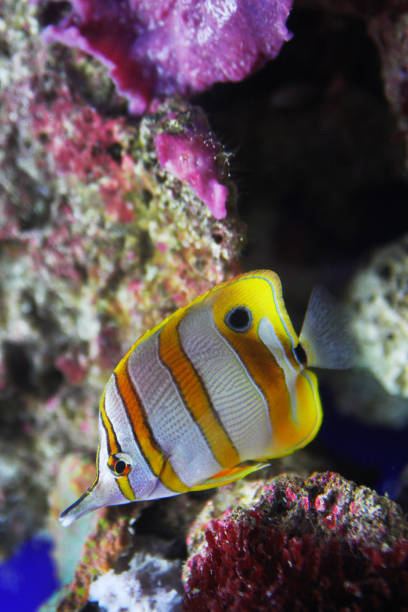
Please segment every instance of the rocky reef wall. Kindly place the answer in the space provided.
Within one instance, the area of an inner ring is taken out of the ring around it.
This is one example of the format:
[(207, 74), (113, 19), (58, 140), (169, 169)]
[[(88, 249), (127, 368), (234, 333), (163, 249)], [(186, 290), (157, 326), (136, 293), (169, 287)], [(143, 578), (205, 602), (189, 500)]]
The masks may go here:
[[(408, 606), (405, 576), (407, 572), (407, 522), (399, 506), (380, 494), (387, 491), (407, 509), (405, 438), (408, 420), (407, 379), (408, 278), (407, 257), (407, 38), (408, 3), (402, 1), (306, 0), (279, 2), (164, 2), (153, 10), (149, 1), (3, 1), (0, 13), (0, 556), (6, 560), (20, 544), (45, 529), (52, 539), (62, 588), (43, 610), (143, 610), (266, 609), (271, 602), (294, 609), (330, 609), (329, 605)], [(212, 491), (105, 509), (66, 530), (57, 523), (57, 515), (91, 483), (94, 471), (99, 398), (111, 370), (136, 339), (179, 307), (238, 272), (263, 267), (278, 271), (294, 324), (299, 330), (309, 294), (314, 284), (325, 284), (350, 310), (351, 327), (355, 330), (361, 367), (345, 373), (319, 373), (324, 415), (321, 433), (308, 449), (274, 462), (258, 479)], [(307, 600), (293, 590), (294, 583), (312, 586)], [(271, 575), (268, 568), (281, 562), (279, 576)], [(252, 550), (248, 540), (269, 543)], [(218, 586), (223, 580), (230, 586), (220, 596)], [(317, 561), (308, 568), (303, 560), (310, 555)]]

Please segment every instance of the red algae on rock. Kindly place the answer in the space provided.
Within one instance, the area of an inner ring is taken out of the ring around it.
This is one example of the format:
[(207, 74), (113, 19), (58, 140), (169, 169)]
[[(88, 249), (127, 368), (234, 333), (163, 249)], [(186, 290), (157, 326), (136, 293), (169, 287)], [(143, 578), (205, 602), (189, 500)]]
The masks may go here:
[[(90, 523), (96, 526), (88, 535), (73, 577), (63, 588), (54, 600), (54, 608), (59, 612), (77, 612), (90, 601), (111, 612), (158, 611), (180, 611), (184, 592), (181, 580), (181, 567), (185, 552), (184, 540), (189, 525), (192, 519), (202, 507), (204, 501), (184, 496), (178, 496), (157, 502), (140, 502), (130, 505), (99, 509), (97, 524), (94, 517)], [(57, 536), (60, 541), (71, 529), (58, 531)], [(80, 521), (73, 526), (75, 531)], [(44, 612), (51, 608), (44, 607)]]
[[(315, 610), (320, 611), (346, 609), (358, 610), (391, 608), (404, 610), (408, 605), (408, 524), (399, 506), (365, 487), (356, 485), (333, 473), (315, 473), (310, 478), (282, 475), (265, 484), (253, 483), (253, 501), (225, 512), (221, 517), (204, 523), (204, 536), (198, 537), (201, 544), (197, 550), (197, 536), (191, 538), (194, 549), (185, 567), (184, 574), (186, 593), (183, 610), (205, 611), (238, 610), (250, 611), (283, 610)], [(198, 532), (199, 519), (193, 528)], [(208, 515), (204, 509), (203, 514), (205, 522)]]
[(175, 94), (187, 96), (203, 91), (216, 82), (239, 81), (277, 55), (282, 45), (291, 37), (285, 25), (293, 0), (235, 0), (227, 3), (222, 0), (170, 0), (154, 3), (143, 0), (73, 0), (71, 13), (55, 25), (49, 25), (44, 32), (45, 40), (79, 48), (95, 56), (107, 66), (119, 92), (129, 98), (131, 112), (141, 114), (150, 108), (155, 100)]
[[(117, 513), (113, 513), (113, 517), (107, 530), (107, 522), (104, 518), (100, 518), (95, 529), (90, 535), (84, 546), (82, 556), (76, 568), (74, 577), (70, 585), (66, 587), (64, 595), (59, 602), (56, 608), (57, 612), (66, 612), (79, 609), (87, 603), (90, 584), (96, 577), (109, 571), (118, 559), (126, 553), (131, 541), (131, 533), (129, 528), (130, 516), (124, 517)], [(143, 504), (133, 506), (133, 520), (137, 517), (143, 508)], [(106, 509), (102, 514), (107, 515)]]

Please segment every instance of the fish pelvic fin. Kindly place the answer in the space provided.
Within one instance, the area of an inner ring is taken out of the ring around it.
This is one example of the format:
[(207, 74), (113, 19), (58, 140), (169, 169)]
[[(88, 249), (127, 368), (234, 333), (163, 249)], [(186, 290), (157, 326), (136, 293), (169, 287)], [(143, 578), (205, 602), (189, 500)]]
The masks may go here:
[(352, 331), (350, 314), (345, 307), (337, 302), (325, 288), (319, 286), (314, 288), (311, 294), (300, 336), (298, 341), (306, 354), (308, 366), (332, 369), (346, 369), (359, 364), (357, 344)]

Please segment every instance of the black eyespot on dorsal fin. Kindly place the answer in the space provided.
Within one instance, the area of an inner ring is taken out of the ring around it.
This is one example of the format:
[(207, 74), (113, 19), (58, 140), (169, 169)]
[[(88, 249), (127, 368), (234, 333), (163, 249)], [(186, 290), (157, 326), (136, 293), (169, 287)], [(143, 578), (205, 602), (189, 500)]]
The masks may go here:
[(297, 346), (294, 349), (294, 353), (297, 360), (301, 365), (306, 366), (307, 364), (307, 354), (301, 343), (299, 342)]

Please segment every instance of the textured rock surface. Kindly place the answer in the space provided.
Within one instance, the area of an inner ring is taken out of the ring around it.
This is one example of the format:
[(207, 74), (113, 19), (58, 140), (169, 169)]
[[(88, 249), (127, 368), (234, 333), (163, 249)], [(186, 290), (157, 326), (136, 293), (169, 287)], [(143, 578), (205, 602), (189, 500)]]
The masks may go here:
[(89, 598), (91, 602), (98, 602), (99, 606), (112, 612), (131, 612), (136, 609), (142, 612), (165, 612), (181, 610), (183, 591), (179, 578), (181, 567), (181, 561), (170, 561), (142, 552), (133, 558), (127, 571), (117, 574), (112, 570), (98, 578), (91, 585)]
[[(193, 297), (234, 272), (242, 240), (242, 229), (234, 219), (234, 191), (229, 181), (229, 160), (213, 133), (208, 133), (213, 175), (228, 191), (226, 221), (215, 220), (188, 179), (190, 167), (172, 172), (157, 162), (157, 135), (186, 136), (205, 121), (204, 114), (181, 102), (167, 101), (141, 122), (128, 115), (128, 101), (119, 95), (104, 65), (76, 47), (44, 44), (39, 32), (48, 25), (60, 23), (72, 8), (65, 2), (4, 1), (0, 8), (0, 323), (1, 358), (0, 363), (0, 543), (3, 555), (47, 521), (57, 543), (56, 552), (65, 588), (50, 605), (65, 610), (96, 609), (98, 603), (88, 603), (93, 580), (102, 585), (95, 602), (109, 596), (116, 606), (118, 586), (125, 590), (139, 571), (137, 562), (170, 563), (176, 573), (186, 554), (184, 544), (188, 523), (194, 519), (205, 498), (191, 496), (97, 514), (64, 530), (56, 522), (57, 514), (90, 483), (94, 472), (97, 403), (110, 368), (138, 334)], [(406, 2), (350, 0), (296, 2), (288, 27), (295, 34), (276, 60), (246, 83), (221, 86), (194, 101), (205, 108), (217, 135), (234, 151), (233, 166), (239, 182), (240, 214), (249, 224), (249, 243), (242, 262), (247, 269), (265, 265), (279, 271), (290, 311), (299, 325), (312, 285), (323, 282), (339, 295), (359, 257), (396, 238), (407, 225), (407, 198), (405, 132), (397, 129), (405, 126)], [(394, 468), (384, 443), (386, 429), (373, 439), (369, 428), (356, 438), (352, 419), (330, 439), (325, 437), (325, 428), (344, 397), (349, 415), (353, 411), (378, 422), (389, 414), (395, 427), (404, 426), (406, 400), (392, 396), (355, 373), (349, 386), (346, 374), (335, 372), (336, 385), (326, 385), (320, 372), (325, 418), (320, 435), (311, 449), (275, 463), (273, 469), (342, 469), (357, 481), (381, 485), (376, 467), (365, 470), (348, 453), (352, 450), (365, 459), (369, 451)], [(330, 586), (322, 558), (333, 571), (342, 567), (342, 548), (334, 544), (323, 552), (312, 540), (294, 542), (291, 534), (273, 535), (270, 542), (279, 554), (285, 549), (288, 561), (281, 569), (286, 578), (289, 563), (302, 567), (302, 558), (317, 558), (310, 568)], [(278, 507), (286, 518), (312, 519), (311, 533), (317, 528), (336, 533), (336, 524), (351, 526), (329, 516), (334, 502), (324, 499), (306, 513), (306, 499), (316, 500), (309, 487), (295, 485), (289, 491), (290, 500)], [(252, 485), (241, 483), (220, 491), (188, 540), (192, 547), (204, 524), (235, 504), (251, 506)], [(350, 567), (358, 577), (368, 568), (375, 573), (373, 592), (392, 581), (379, 579), (378, 562), (368, 554), (358, 566), (352, 550)], [(401, 546), (399, 562), (391, 549), (380, 560), (400, 574), (405, 552)], [(366, 510), (370, 518), (383, 517), (384, 504), (376, 502)], [(331, 490), (340, 489), (348, 500), (357, 492), (331, 480)], [(357, 534), (371, 527), (358, 515)], [(347, 598), (359, 592), (351, 579)], [(124, 3), (103, 3), (118, 11)], [(406, 477), (402, 484), (401, 499), (406, 499)], [(215, 535), (224, 538), (224, 522)], [(73, 582), (72, 568), (80, 558)], [(223, 215), (223, 201), (217, 214)]]
[[(118, 591), (124, 588), (131, 590), (135, 580), (144, 575), (146, 563), (158, 569), (163, 566), (167, 567), (168, 587), (157, 598), (169, 597), (169, 591), (183, 592), (181, 580), (181, 564), (186, 560), (186, 539), (190, 547), (194, 539), (202, 538), (203, 512), (207, 512), (207, 520), (244, 501), (253, 497), (254, 486), (251, 481), (243, 480), (218, 490), (211, 503), (205, 504), (214, 491), (192, 493), (152, 502), (139, 502), (122, 506), (106, 508), (90, 515), (87, 523), (81, 519), (67, 529), (62, 528), (55, 519), (50, 522), (50, 529), (56, 543), (55, 555), (65, 587), (48, 603), (62, 612), (69, 612), (80, 609), (90, 600), (100, 602), (100, 598), (111, 597), (112, 605), (116, 605), (120, 601)], [(277, 460), (262, 472), (266, 478), (302, 465), (305, 474), (325, 464), (318, 458), (313, 458), (303, 450), (296, 455)], [(60, 472), (62, 477), (69, 469), (74, 473), (71, 479), (76, 485), (71, 497), (78, 494), (84, 474), (79, 471), (78, 461), (72, 455), (64, 460)], [(154, 580), (141, 592), (137, 587), (132, 593), (133, 605), (153, 605), (155, 593), (161, 589), (159, 584), (155, 589)], [(53, 516), (67, 498), (66, 483), (59, 477), (50, 508)], [(67, 558), (71, 552), (78, 560), (73, 580), (71, 576), (72, 559)], [(196, 523), (197, 529), (189, 529), (199, 513), (202, 518)], [(74, 547), (71, 540), (84, 546), (82, 551)], [(180, 607), (177, 594), (173, 593), (175, 603), (176, 609)], [(95, 580), (99, 582), (97, 590), (93, 590), (92, 586)], [(41, 612), (48, 612), (46, 603)], [(114, 577), (109, 570), (114, 569)]]
[(400, 608), (408, 605), (408, 591), (406, 579), (408, 575), (408, 524), (399, 506), (369, 489), (352, 483), (333, 473), (315, 474), (308, 479), (282, 475), (264, 484), (252, 483), (252, 499), (246, 485), (246, 504), (230, 508), (220, 516), (207, 522), (214, 508), (212, 500), (195, 523), (190, 540), (191, 555), (184, 569), (186, 596), (183, 610), (267, 610), (273, 607), (283, 610), (334, 610), (345, 607), (361, 610), (389, 605)]
[(341, 379), (332, 373), (327, 374), (326, 379), (329, 383), (332, 390), (336, 395), (336, 409), (340, 414), (349, 416), (367, 424), (388, 427), (394, 430), (402, 430), (408, 423), (408, 399), (399, 395), (391, 395), (377, 378), (366, 368), (356, 368), (342, 374)]
[[(106, 76), (100, 66), (77, 51), (50, 48), (41, 40), (35, 5), (23, 1), (5, 3), (2, 9), (3, 37), (7, 52), (1, 56), (2, 92), (0, 146), (0, 328), (1, 358), (0, 374), (1, 435), (8, 441), (0, 446), (1, 522), (1, 550), (7, 553), (46, 519), (46, 499), (59, 469), (59, 459), (67, 452), (82, 453), (85, 465), (94, 460), (96, 445), (95, 417), (101, 391), (111, 369), (139, 335), (171, 312), (234, 271), (242, 238), (239, 226), (231, 219), (219, 223), (187, 185), (183, 185), (159, 166), (153, 138), (161, 131), (190, 129), (198, 120), (202, 134), (206, 122), (200, 110), (180, 104), (168, 105), (138, 124), (119, 113), (121, 103), (106, 83)], [(228, 158), (219, 146), (218, 163), (228, 177)], [(7, 443), (13, 446), (11, 462)]]
[(180, 496), (153, 504), (149, 502), (141, 502), (123, 507), (104, 509), (99, 512), (100, 517), (95, 527), (87, 537), (73, 580), (69, 582), (53, 600), (53, 604), (59, 612), (69, 612), (80, 609), (88, 602), (97, 602), (108, 609), (153, 610), (180, 609), (183, 592), (181, 580), (181, 564), (185, 557), (185, 537), (188, 524), (202, 507), (203, 503), (199, 497)]
[(201, 128), (197, 125), (194, 130), (187, 130), (183, 133), (159, 133), (155, 138), (155, 143), (159, 164), (171, 174), (177, 177), (180, 181), (189, 185), (198, 198), (206, 204), (216, 219), (225, 218), (227, 214), (226, 203), (228, 196), (228, 188), (221, 183), (222, 175), (217, 166), (217, 157), (223, 156), (222, 150), (214, 138), (209, 137), (208, 127), (204, 124)]
[[(358, 341), (363, 363), (378, 379), (390, 394), (408, 397), (408, 236), (403, 236), (399, 241), (379, 249), (374, 253), (368, 262), (354, 278), (350, 291), (350, 302), (353, 309), (353, 326)], [(408, 400), (407, 410), (406, 421), (408, 418)]]
[(186, 96), (202, 91), (218, 81), (239, 81), (277, 55), (283, 43), (291, 37), (285, 24), (293, 0), (258, 0), (250, 2), (243, 0), (227, 3), (217, 0), (206, 2), (199, 0), (152, 3), (141, 0), (115, 2), (111, 0), (73, 0), (71, 13), (55, 25), (49, 25), (43, 36), (49, 42), (56, 41), (79, 48), (92, 54), (107, 66), (119, 92), (129, 97), (131, 113), (141, 114), (151, 107), (153, 101), (174, 94)]

